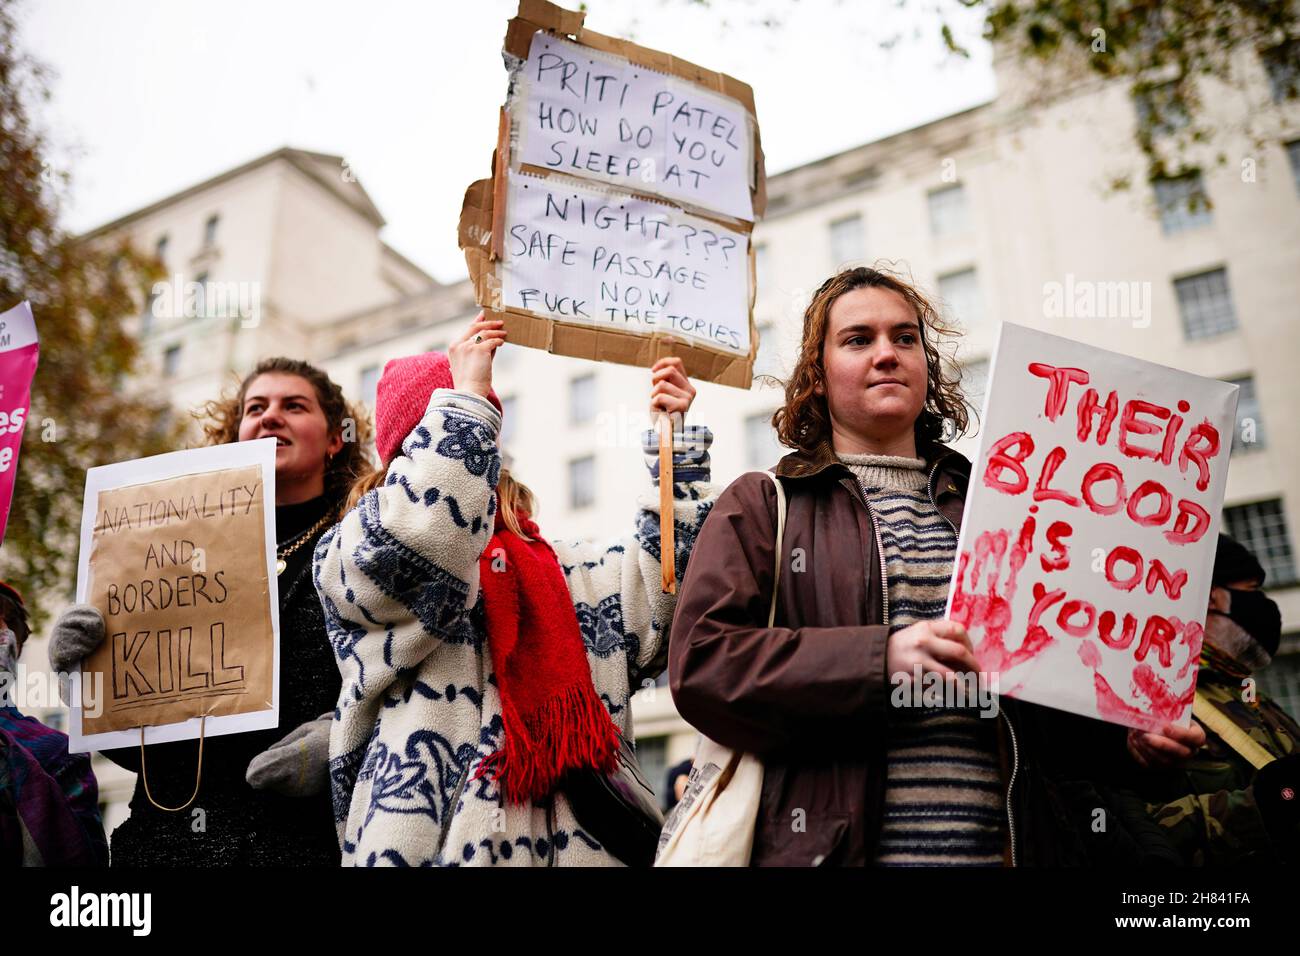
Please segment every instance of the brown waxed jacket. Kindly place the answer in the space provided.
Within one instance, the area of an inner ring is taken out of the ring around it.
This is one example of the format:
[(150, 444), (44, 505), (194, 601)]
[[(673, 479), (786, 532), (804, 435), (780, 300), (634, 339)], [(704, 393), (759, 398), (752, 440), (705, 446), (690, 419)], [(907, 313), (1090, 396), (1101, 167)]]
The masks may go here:
[[(878, 534), (854, 476), (825, 443), (812, 454), (796, 452), (784, 457), (773, 471), (782, 481), (788, 503), (775, 627), (766, 627), (774, 577), (776, 493), (770, 478), (759, 471), (742, 475), (719, 497), (697, 540), (679, 594), (669, 650), (670, 687), (679, 713), (701, 733), (724, 745), (755, 754), (764, 762), (764, 779), (751, 866), (864, 865), (873, 861), (883, 813), (887, 718), (891, 688), (886, 671), (887, 589)], [(1076, 863), (1066, 830), (1075, 828), (1062, 801), (1048, 793), (1029, 756), (1030, 739), (1047, 733), (1046, 709), (1003, 698), (1000, 702), (999, 739), (1009, 814), (1007, 863)], [(923, 447), (931, 498), (956, 531), (960, 527), (970, 469), (967, 458), (941, 445)]]

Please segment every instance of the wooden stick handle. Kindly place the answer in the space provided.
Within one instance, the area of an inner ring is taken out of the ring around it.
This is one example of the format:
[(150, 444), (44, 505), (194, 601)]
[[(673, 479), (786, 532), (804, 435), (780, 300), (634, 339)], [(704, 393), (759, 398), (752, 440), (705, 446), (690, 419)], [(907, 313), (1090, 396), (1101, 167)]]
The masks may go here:
[(662, 592), (670, 594), (676, 594), (675, 546), (673, 496), (674, 477), (673, 466), (673, 429), (671, 417), (666, 413), (661, 413), (657, 421), (659, 444), (660, 535), (662, 582)]

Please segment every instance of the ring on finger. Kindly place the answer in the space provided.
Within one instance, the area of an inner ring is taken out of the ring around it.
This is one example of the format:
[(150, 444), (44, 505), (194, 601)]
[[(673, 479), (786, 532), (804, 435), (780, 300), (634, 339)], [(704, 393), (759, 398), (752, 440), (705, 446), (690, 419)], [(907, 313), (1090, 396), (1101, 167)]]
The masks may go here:
[(474, 340), (476, 344), (478, 344), (482, 342), (482, 335), (480, 334), (481, 335), (476, 335)]

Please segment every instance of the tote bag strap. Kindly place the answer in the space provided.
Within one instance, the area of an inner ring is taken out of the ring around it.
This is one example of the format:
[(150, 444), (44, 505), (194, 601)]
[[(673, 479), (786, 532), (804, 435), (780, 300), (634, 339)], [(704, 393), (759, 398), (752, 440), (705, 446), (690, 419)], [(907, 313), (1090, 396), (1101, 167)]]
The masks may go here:
[[(777, 519), (775, 531), (774, 566), (774, 579), (767, 623), (769, 628), (774, 626), (778, 601), (779, 585), (783, 560), (783, 538), (787, 512), (787, 499), (783, 485), (778, 477), (770, 470), (764, 472), (774, 484), (777, 498)], [(734, 751), (719, 776), (716, 788), (706, 807), (711, 805), (726, 788), (737, 770), (743, 753), (739, 751)]]
[(777, 518), (775, 540), (775, 564), (773, 590), (769, 609), (768, 622), (769, 627), (774, 626), (783, 557), (783, 536), (787, 513), (787, 499), (783, 485), (779, 478), (771, 471), (765, 471), (775, 486), (777, 501)]

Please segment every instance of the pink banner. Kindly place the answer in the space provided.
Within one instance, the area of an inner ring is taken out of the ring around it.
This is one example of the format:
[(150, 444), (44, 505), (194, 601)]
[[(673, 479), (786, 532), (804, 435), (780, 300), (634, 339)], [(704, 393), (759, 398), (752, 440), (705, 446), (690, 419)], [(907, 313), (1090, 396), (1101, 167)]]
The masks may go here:
[(28, 303), (24, 302), (0, 315), (0, 544), (7, 526), (21, 445), (30, 404), (31, 386), (38, 363), (39, 347), (34, 320)]

